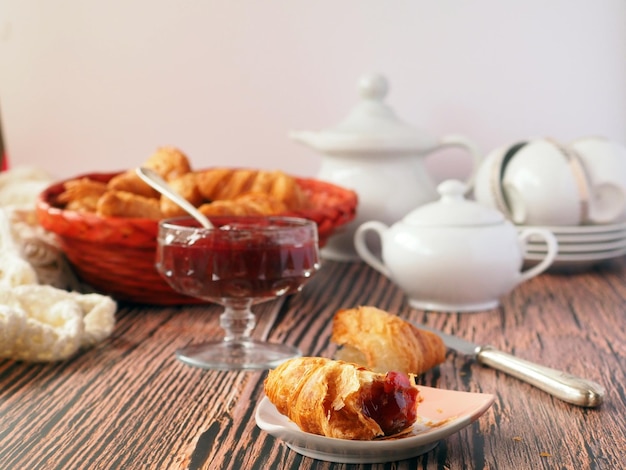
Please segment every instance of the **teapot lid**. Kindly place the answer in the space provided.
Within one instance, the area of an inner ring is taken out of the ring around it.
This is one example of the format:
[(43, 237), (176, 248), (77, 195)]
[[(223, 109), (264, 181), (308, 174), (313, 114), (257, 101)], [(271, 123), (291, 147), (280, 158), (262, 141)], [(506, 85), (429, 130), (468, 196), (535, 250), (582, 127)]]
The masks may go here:
[(468, 189), (466, 184), (457, 180), (446, 180), (438, 185), (437, 190), (441, 197), (438, 201), (431, 202), (417, 208), (404, 217), (403, 221), (411, 226), (430, 227), (450, 227), (495, 225), (503, 223), (505, 219), (503, 214), (496, 210), (467, 199), (464, 195)]
[(361, 77), (358, 86), (360, 100), (343, 121), (333, 128), (320, 131), (314, 134), (309, 132), (292, 132), (292, 137), (310, 145), (318, 150), (328, 152), (351, 152), (368, 153), (383, 151), (401, 153), (412, 153), (427, 150), (437, 145), (436, 140), (402, 121), (398, 118), (392, 108), (383, 102), (389, 90), (388, 80), (383, 76), (378, 74), (369, 74)]

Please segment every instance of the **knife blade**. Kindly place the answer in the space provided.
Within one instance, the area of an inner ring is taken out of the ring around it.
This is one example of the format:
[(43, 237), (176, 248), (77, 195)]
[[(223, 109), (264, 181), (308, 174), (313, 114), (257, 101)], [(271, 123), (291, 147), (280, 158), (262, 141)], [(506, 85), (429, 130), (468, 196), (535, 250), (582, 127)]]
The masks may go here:
[(479, 364), (493, 368), (532, 385), (568, 403), (583, 407), (597, 407), (604, 401), (605, 389), (598, 383), (561, 371), (537, 364), (517, 357), (488, 345), (480, 345), (456, 336), (450, 335), (428, 326), (421, 324), (416, 324), (417, 327), (437, 334), (443, 341), (447, 348), (472, 358)]

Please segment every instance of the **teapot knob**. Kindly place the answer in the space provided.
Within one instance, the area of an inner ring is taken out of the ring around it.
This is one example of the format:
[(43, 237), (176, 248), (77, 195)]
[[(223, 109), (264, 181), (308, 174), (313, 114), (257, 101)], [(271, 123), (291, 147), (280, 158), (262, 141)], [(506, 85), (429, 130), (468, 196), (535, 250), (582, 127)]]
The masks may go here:
[(438, 185), (437, 190), (441, 196), (443, 200), (461, 200), (465, 198), (464, 196), (468, 189), (468, 186), (464, 183), (458, 180), (452, 180), (454, 179), (444, 181)]
[(369, 74), (362, 77), (359, 82), (359, 93), (361, 98), (364, 99), (382, 101), (387, 95), (389, 88), (388, 82), (386, 78), (379, 74)]

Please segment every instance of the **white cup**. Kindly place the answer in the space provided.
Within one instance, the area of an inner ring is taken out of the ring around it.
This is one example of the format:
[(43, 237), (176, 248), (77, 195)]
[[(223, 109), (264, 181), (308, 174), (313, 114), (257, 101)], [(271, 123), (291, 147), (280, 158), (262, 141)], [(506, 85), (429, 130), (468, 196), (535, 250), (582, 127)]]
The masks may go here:
[(507, 146), (500, 146), (487, 154), (480, 165), (476, 172), (474, 182), (473, 193), (475, 200), (483, 205), (501, 212), (508, 218), (510, 218), (510, 212), (503, 196), (501, 182), (501, 174), (502, 164), (509, 147)]
[(506, 163), (501, 181), (503, 194), (510, 211), (512, 220), (517, 224), (547, 226), (565, 226), (580, 225), (589, 219), (589, 198), (590, 190), (589, 181), (581, 161), (576, 155), (554, 141), (547, 139), (536, 139), (524, 144)]
[(568, 226), (583, 224), (589, 218), (589, 182), (580, 159), (572, 152), (550, 139), (538, 138), (495, 149), (487, 155), (477, 173), (475, 183), (475, 198), (479, 202), (499, 210), (517, 225), (554, 226)]
[(591, 183), (590, 219), (595, 223), (609, 223), (626, 221), (626, 146), (602, 137), (586, 137), (574, 141), (569, 145), (579, 156), (583, 162)]

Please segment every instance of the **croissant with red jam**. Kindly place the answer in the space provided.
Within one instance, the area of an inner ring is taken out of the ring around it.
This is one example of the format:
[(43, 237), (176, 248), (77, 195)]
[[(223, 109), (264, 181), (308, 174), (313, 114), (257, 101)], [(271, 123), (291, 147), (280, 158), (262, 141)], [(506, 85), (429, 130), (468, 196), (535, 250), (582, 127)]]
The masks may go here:
[(286, 361), (270, 372), (264, 383), (265, 393), (280, 413), (288, 417), (303, 431), (329, 437), (356, 440), (367, 440), (396, 434), (410, 427), (416, 421), (419, 392), (413, 375), (398, 372), (376, 373), (351, 363), (318, 357), (301, 357)]

